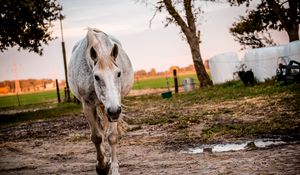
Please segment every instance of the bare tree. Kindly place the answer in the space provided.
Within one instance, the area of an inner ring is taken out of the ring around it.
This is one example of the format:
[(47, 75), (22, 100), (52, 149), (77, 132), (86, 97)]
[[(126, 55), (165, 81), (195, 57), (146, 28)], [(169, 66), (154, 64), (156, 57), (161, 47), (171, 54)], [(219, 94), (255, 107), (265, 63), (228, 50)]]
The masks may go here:
[[(168, 12), (168, 16), (166, 18), (166, 26), (173, 23), (180, 27), (181, 30), (184, 35), (186, 40), (188, 43), (190, 48), (195, 69), (200, 83), (200, 87), (204, 87), (211, 86), (212, 82), (207, 73), (204, 66), (201, 55), (199, 46), (200, 42), (200, 32), (196, 26), (197, 18), (200, 14), (200, 8), (195, 8), (195, 0), (158, 0), (155, 6), (156, 10), (154, 16), (159, 12), (166, 11)], [(182, 7), (182, 10), (178, 10), (178, 9)], [(151, 24), (152, 18), (150, 22)]]

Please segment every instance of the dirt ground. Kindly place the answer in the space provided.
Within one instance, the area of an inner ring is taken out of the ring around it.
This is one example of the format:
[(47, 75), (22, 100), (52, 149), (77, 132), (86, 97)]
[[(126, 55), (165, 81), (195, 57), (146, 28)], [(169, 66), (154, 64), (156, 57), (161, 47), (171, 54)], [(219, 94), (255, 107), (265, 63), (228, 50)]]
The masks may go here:
[[(280, 130), (276, 130), (277, 127), (291, 126), (298, 127), (300, 122), (297, 102), (292, 94), (280, 94), (254, 97), (246, 97), (235, 99), (221, 100), (193, 98), (187, 96), (183, 98), (179, 97), (175, 100), (162, 100), (157, 97), (147, 97), (137, 96), (125, 101), (124, 106), (129, 126), (128, 132), (121, 138), (118, 148), (118, 155), (121, 175), (179, 175), (220, 174), (287, 174), (295, 175), (300, 173), (300, 141), (288, 142), (282, 145), (256, 149), (215, 153), (188, 154), (187, 149), (203, 143), (203, 131), (205, 127), (226, 125), (231, 126), (240, 126), (232, 124), (245, 124), (243, 126), (251, 125), (250, 129), (255, 128), (256, 124), (266, 123), (262, 126), (273, 124), (271, 128), (276, 129), (271, 134)], [(43, 121), (0, 127), (0, 175), (43, 174), (47, 175), (52, 174), (95, 174), (96, 152), (93, 144), (89, 138), (90, 132), (83, 114), (75, 114), (77, 115)], [(236, 142), (242, 139), (252, 139), (248, 137), (226, 137), (216, 134), (213, 140), (208, 139), (204, 142)], [(109, 147), (106, 142), (106, 150)], [(282, 123), (289, 120), (289, 123)]]
[[(170, 149), (170, 145), (166, 145), (164, 140), (168, 139), (169, 135), (164, 128), (157, 125), (144, 125), (143, 127), (126, 133), (121, 140), (119, 146), (118, 154), (120, 165), (120, 174), (125, 175), (156, 174), (178, 175), (207, 174), (300, 174), (300, 144), (288, 144), (265, 149), (260, 149), (248, 151), (241, 151), (217, 153), (191, 154), (185, 153), (183, 147)], [(84, 117), (81, 115), (48, 121), (44, 121), (1, 128), (0, 143), (0, 174), (15, 175), (22, 174), (95, 174), (95, 150), (93, 145), (89, 138), (89, 129)]]

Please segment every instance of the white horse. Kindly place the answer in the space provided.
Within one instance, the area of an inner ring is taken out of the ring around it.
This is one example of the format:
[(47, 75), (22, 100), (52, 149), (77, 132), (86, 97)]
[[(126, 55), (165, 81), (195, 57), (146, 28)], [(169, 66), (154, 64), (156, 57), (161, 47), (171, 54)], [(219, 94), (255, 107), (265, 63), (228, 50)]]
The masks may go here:
[[(113, 37), (97, 29), (88, 28), (87, 36), (77, 43), (72, 50), (72, 55), (68, 67), (69, 72), (68, 75), (70, 89), (75, 96), (83, 103), (83, 110), (89, 124), (91, 131), (91, 140), (95, 145), (97, 153), (97, 159), (96, 170), (98, 174), (105, 175), (110, 172), (113, 175), (119, 175), (119, 168), (116, 153), (116, 146), (118, 138), (118, 125), (121, 120), (121, 98), (128, 94), (133, 84), (133, 71), (131, 63), (127, 55), (123, 49), (119, 41)], [(109, 163), (105, 155), (103, 144), (104, 139), (108, 139), (108, 142), (111, 147), (111, 159)]]

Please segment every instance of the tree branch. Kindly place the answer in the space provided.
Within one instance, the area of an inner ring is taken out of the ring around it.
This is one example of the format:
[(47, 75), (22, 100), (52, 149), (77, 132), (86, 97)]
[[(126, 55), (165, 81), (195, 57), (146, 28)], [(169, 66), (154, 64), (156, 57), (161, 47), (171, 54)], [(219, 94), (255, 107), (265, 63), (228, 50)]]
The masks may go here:
[(155, 17), (160, 10), (158, 9), (156, 9), (154, 13), (149, 22), (149, 29), (150, 27), (151, 29), (152, 23)]
[(297, 15), (297, 10), (300, 10), (300, 2), (298, 1), (292, 0), (288, 0), (288, 2), (290, 10), (290, 15), (289, 15), (291, 19), (289, 20), (292, 21), (296, 21), (298, 24), (299, 22), (300, 15), (298, 13)]
[(284, 27), (284, 28), (288, 29), (289, 28), (288, 23), (286, 20), (287, 19), (284, 14), (282, 8), (281, 10), (281, 6), (273, 0), (266, 0), (267, 4), (269, 5), (271, 9), (273, 9), (279, 20), (282, 24)]
[(185, 22), (175, 9), (173, 5), (172, 6), (172, 1), (170, 0), (163, 0), (164, 3), (166, 8), (169, 13), (175, 20), (177, 24), (181, 27), (182, 31), (186, 34), (190, 32), (191, 32), (189, 28)]
[(191, 0), (184, 0), (184, 5), (187, 21), (188, 25), (191, 31), (196, 34), (196, 30), (195, 21), (194, 14), (193, 16), (192, 9)]

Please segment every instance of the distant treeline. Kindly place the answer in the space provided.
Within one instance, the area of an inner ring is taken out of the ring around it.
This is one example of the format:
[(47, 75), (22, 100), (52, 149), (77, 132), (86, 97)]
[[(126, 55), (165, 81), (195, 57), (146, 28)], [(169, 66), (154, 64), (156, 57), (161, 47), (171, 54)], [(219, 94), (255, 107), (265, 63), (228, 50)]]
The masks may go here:
[(158, 72), (153, 68), (148, 72), (142, 69), (142, 70), (135, 71), (134, 75), (137, 80), (137, 78), (141, 79), (149, 77), (162, 76), (172, 76), (174, 68), (175, 69), (176, 69), (179, 75), (181, 72), (182, 74), (190, 72), (195, 72), (194, 66), (192, 65), (188, 65), (190, 66), (183, 67), (181, 68), (177, 66), (172, 66), (166, 71)]
[[(49, 79), (28, 79), (26, 80), (8, 80), (0, 82), (0, 93), (2, 94), (11, 93), (15, 93), (16, 91), (21, 92), (30, 92), (46, 90), (50, 89), (54, 89), (56, 85), (55, 84), (55, 80)], [(62, 85), (66, 82), (62, 81), (61, 80), (60, 85)]]

